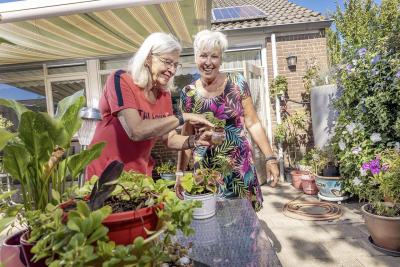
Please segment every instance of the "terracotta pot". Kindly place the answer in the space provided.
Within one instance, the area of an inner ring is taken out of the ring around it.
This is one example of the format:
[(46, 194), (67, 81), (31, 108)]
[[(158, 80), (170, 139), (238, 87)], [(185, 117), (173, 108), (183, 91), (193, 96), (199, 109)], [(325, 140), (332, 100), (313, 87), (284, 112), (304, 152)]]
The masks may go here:
[(43, 267), (47, 266), (45, 263), (45, 259), (42, 259), (37, 262), (34, 262), (32, 258), (34, 257), (34, 254), (32, 253), (31, 252), (32, 247), (36, 244), (28, 242), (30, 234), (30, 232), (28, 231), (21, 236), (20, 242), (23, 254), (28, 267)]
[[(164, 205), (160, 204), (159, 205), (150, 207), (142, 208), (138, 210), (114, 213), (109, 216), (101, 223), (109, 229), (108, 237), (117, 244), (125, 245), (132, 244), (135, 238), (139, 236), (146, 238), (147, 236), (145, 229), (152, 231), (156, 229), (158, 222), (157, 210), (162, 209)], [(75, 204), (75, 200), (70, 200), (60, 205), (61, 209), (66, 209), (70, 206)], [(66, 222), (67, 216), (66, 211), (64, 217)]]
[(400, 252), (400, 216), (396, 217), (389, 217), (381, 216), (373, 214), (368, 211), (371, 204), (364, 204), (361, 209), (364, 215), (365, 222), (368, 230), (371, 235), (374, 244), (380, 247), (391, 251)]
[(7, 238), (3, 243), (0, 248), (0, 262), (6, 267), (22, 267), (26, 266), (25, 261), (20, 244), (20, 237), (24, 234), (26, 230), (25, 230), (18, 232)]
[(306, 171), (294, 170), (292, 171), (291, 172), (292, 180), (292, 184), (296, 189), (301, 190), (302, 188), (302, 178), (303, 176), (308, 177), (310, 176), (310, 173)]
[(325, 176), (315, 175), (315, 182), (318, 189), (321, 195), (327, 197), (334, 198), (338, 197), (342, 197), (345, 195), (344, 194), (342, 190), (342, 177), (338, 176)]
[(301, 183), (302, 189), (305, 194), (311, 195), (315, 195), (318, 193), (318, 189), (316, 185), (314, 176), (312, 175), (303, 175), (301, 178)]
[(134, 211), (129, 211), (111, 214), (103, 221), (103, 225), (109, 228), (108, 237), (117, 244), (127, 245), (132, 244), (135, 238), (139, 236), (145, 238), (148, 236), (145, 229), (152, 231), (156, 229), (158, 221), (158, 217), (156, 211), (163, 208), (163, 204), (156, 206), (148, 207), (144, 208)]

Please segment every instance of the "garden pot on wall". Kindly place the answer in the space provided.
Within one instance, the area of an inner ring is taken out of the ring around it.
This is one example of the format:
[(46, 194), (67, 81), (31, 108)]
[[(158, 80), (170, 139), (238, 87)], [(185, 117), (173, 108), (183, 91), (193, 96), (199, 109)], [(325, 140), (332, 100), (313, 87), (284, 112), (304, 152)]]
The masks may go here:
[(22, 267), (26, 266), (25, 261), (22, 250), (21, 251), (20, 240), (21, 236), (25, 233), (26, 229), (22, 231), (18, 232), (7, 238), (3, 243), (0, 248), (0, 263), (1, 263), (6, 267)]
[(333, 101), (337, 99), (339, 95), (339, 92), (335, 84), (326, 85), (318, 86), (311, 88), (311, 107), (312, 127), (315, 147), (322, 148), (326, 145), (328, 141), (332, 136), (334, 132), (334, 123), (339, 113), (334, 109), (332, 105)]
[(183, 192), (184, 200), (196, 200), (202, 202), (202, 207), (200, 208), (195, 208), (193, 214), (193, 218), (196, 219), (204, 219), (209, 218), (215, 215), (216, 211), (216, 195), (212, 193), (197, 195), (192, 195), (188, 194), (185, 192)]
[(370, 204), (364, 204), (361, 209), (363, 213), (366, 225), (374, 244), (379, 247), (399, 254), (400, 256), (400, 216), (396, 217), (388, 217), (376, 215), (370, 212)]
[(314, 175), (309, 175), (307, 176), (305, 175), (301, 177), (301, 183), (302, 189), (305, 194), (312, 195), (316, 195), (318, 192), (318, 188), (317, 188)]

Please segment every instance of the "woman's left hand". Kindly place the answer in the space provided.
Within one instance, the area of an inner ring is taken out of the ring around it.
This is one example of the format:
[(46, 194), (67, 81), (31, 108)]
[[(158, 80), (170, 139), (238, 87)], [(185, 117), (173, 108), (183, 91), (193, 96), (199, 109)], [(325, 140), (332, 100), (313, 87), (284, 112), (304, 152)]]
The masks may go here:
[(211, 140), (212, 134), (210, 127), (204, 127), (197, 130), (198, 133), (195, 141), (195, 145), (198, 146), (211, 146), (212, 144)]
[(267, 180), (273, 179), (270, 185), (271, 187), (275, 187), (277, 184), (279, 180), (280, 174), (277, 160), (270, 160), (266, 162), (266, 166)]

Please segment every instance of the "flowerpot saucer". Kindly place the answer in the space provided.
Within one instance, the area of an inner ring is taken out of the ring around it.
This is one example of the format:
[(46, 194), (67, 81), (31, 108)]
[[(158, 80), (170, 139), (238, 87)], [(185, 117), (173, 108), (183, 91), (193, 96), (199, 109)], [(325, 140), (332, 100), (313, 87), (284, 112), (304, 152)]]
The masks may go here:
[(371, 236), (370, 237), (369, 235), (368, 240), (375, 249), (385, 254), (386, 255), (396, 257), (400, 257), (400, 251), (395, 251), (383, 248), (374, 243)]
[(331, 197), (322, 195), (319, 191), (318, 196), (318, 198), (324, 200), (328, 201), (337, 202), (340, 204), (340, 202), (349, 198), (349, 197), (350, 196), (346, 195), (339, 197)]

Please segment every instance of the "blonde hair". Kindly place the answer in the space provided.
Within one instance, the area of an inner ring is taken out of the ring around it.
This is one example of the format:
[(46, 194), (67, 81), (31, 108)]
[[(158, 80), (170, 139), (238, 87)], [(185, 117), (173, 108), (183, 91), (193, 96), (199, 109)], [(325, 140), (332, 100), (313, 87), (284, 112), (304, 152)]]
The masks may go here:
[(205, 50), (206, 49), (211, 50), (216, 48), (220, 49), (221, 53), (222, 56), (224, 52), (225, 52), (228, 46), (228, 42), (226, 37), (223, 33), (214, 31), (207, 30), (203, 30), (203, 31), (198, 32), (195, 37), (193, 47), (194, 45), (194, 52), (196, 57), (200, 51), (201, 52)]
[[(152, 75), (150, 71), (146, 65), (146, 60), (150, 54), (162, 54), (176, 52), (180, 53), (182, 51), (182, 47), (176, 38), (172, 35), (161, 32), (156, 32), (158, 33), (153, 33), (147, 37), (143, 43), (135, 54), (130, 60), (129, 67), (129, 71), (133, 77), (135, 84), (142, 88), (147, 89), (152, 88)], [(165, 89), (170, 90), (174, 88), (173, 79), (172, 77), (168, 83)]]

